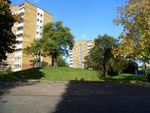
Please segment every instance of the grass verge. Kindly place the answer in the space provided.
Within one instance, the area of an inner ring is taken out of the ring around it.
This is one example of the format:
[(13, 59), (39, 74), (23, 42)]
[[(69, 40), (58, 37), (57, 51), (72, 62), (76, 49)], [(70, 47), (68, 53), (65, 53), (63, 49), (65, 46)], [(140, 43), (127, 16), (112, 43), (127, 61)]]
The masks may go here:
[(38, 80), (55, 81), (100, 81), (113, 82), (117, 82), (134, 83), (146, 83), (146, 77), (143, 75), (128, 74), (126, 73), (120, 75), (107, 77), (103, 78), (98, 76), (100, 76), (98, 72), (94, 71), (81, 69), (65, 67), (40, 67), (38, 68), (34, 68), (21, 71), (8, 73), (9, 74), (4, 73), (3, 75), (1, 72), (0, 77), (0, 79), (3, 80)]

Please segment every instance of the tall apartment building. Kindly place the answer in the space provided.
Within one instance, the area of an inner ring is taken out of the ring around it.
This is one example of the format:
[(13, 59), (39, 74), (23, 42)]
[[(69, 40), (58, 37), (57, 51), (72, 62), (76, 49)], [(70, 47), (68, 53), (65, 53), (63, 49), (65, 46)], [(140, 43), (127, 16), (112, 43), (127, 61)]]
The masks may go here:
[[(52, 20), (53, 16), (49, 13), (41, 9), (26, 1), (24, 3), (20, 5), (12, 6), (10, 8), (12, 12), (12, 14), (17, 14), (22, 17), (22, 19), (15, 23), (12, 29), (14, 34), (15, 34), (17, 38), (18, 44), (16, 44), (16, 50), (15, 52), (11, 54), (7, 54), (8, 58), (7, 59), (7, 63), (11, 66), (13, 71), (17, 71), (26, 69), (34, 67), (33, 66), (32, 60), (35, 58), (33, 56), (27, 55), (23, 52), (23, 49), (28, 45), (35, 39), (37, 39), (41, 38), (43, 27), (43, 25), (47, 23), (52, 22)], [(49, 65), (51, 65), (51, 57), (42, 57), (42, 61), (48, 62), (46, 63)]]
[(77, 68), (84, 68), (84, 63), (82, 63), (86, 60), (83, 58), (88, 55), (89, 51), (93, 46), (94, 48), (94, 41), (86, 41), (81, 40), (77, 41), (74, 45), (74, 46), (72, 50), (70, 50), (69, 55), (69, 63), (70, 67)]

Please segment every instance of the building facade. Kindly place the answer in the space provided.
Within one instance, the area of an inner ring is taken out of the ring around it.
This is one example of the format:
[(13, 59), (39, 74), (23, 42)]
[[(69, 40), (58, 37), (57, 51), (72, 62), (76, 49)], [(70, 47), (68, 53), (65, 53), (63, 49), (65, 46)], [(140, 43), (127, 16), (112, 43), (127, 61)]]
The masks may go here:
[[(17, 14), (22, 17), (19, 21), (15, 23), (12, 29), (13, 33), (16, 35), (18, 43), (14, 46), (16, 46), (16, 50), (15, 52), (11, 54), (7, 54), (7, 63), (11, 66), (13, 71), (17, 71), (32, 68), (33, 66), (33, 62), (32, 62), (34, 58), (33, 56), (27, 55), (24, 53), (23, 49), (32, 42), (33, 42), (33, 40), (41, 38), (42, 33), (43, 29), (43, 25), (53, 21), (53, 16), (49, 13), (41, 9), (26, 1), (24, 3), (20, 5), (12, 6), (10, 8), (12, 12), (12, 14)], [(42, 57), (41, 60), (47, 63), (47, 65), (51, 65), (51, 57)]]
[(82, 63), (86, 60), (83, 58), (88, 55), (89, 51), (93, 46), (94, 48), (94, 41), (86, 41), (81, 40), (77, 41), (74, 45), (74, 46), (72, 50), (70, 50), (69, 55), (69, 66), (75, 68), (84, 68), (84, 63)]

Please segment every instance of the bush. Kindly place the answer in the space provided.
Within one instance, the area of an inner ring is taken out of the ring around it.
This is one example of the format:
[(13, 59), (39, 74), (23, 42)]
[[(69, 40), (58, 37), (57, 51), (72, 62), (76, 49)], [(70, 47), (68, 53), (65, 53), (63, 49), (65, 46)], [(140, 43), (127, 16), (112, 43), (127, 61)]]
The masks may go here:
[(150, 69), (149, 67), (146, 71), (146, 77), (148, 82), (150, 82)]
[(11, 67), (9, 67), (6, 71), (6, 73), (11, 73), (12, 71), (11, 72)]

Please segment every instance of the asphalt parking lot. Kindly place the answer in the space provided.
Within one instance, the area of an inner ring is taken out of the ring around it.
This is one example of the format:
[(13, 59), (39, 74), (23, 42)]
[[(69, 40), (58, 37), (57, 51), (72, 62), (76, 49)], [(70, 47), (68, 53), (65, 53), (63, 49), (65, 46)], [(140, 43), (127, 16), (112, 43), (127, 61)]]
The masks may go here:
[(150, 87), (148, 86), (143, 86), (131, 84), (110, 83), (96, 82), (91, 83), (87, 82), (83, 82), (77, 83), (77, 82), (47, 83), (35, 83), (29, 82), (31, 83), (21, 82), (0, 82), (0, 113), (150, 113)]

